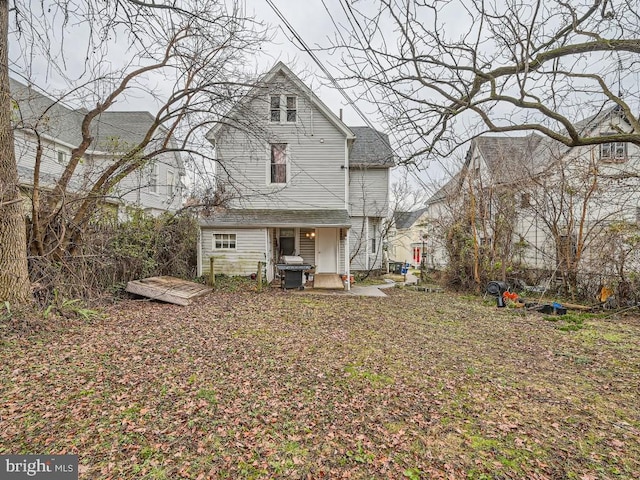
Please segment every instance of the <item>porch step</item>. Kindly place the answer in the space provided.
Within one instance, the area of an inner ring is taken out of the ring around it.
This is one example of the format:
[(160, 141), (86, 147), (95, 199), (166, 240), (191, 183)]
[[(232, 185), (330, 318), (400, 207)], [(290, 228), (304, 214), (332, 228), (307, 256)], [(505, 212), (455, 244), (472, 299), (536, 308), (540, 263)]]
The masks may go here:
[(341, 275), (330, 273), (315, 273), (314, 276), (313, 289), (329, 289), (333, 290), (340, 289), (340, 290), (344, 289), (344, 285), (340, 276)]

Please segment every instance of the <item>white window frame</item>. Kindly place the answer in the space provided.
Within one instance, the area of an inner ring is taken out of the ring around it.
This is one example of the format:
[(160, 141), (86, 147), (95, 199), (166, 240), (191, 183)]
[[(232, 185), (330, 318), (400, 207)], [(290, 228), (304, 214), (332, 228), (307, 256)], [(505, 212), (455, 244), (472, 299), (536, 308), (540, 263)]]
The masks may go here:
[[(276, 142), (268, 144), (267, 172), (267, 185), (285, 185), (289, 183), (290, 175), (290, 160), (289, 162), (290, 151), (289, 144), (285, 143)], [(272, 163), (273, 147), (276, 145), (284, 145), (285, 164), (285, 182), (276, 182), (272, 181)]]
[[(228, 251), (233, 250), (237, 250), (237, 233), (212, 233), (212, 250), (217, 251), (222, 250), (226, 250)], [(218, 248), (218, 242), (220, 245)]]
[[(276, 95), (269, 95), (268, 106), (269, 104), (269, 122), (274, 124), (279, 123), (287, 123), (289, 124), (298, 123), (299, 113), (298, 100), (298, 96), (294, 94), (280, 94)], [(293, 107), (289, 108), (289, 99), (293, 99), (294, 103)], [(295, 115), (293, 120), (289, 120), (289, 113), (291, 112)], [(277, 99), (277, 109), (274, 105), (274, 99)], [(276, 111), (277, 113), (277, 119), (274, 118)]]
[[(281, 123), (282, 115), (282, 99), (281, 95), (269, 95), (269, 119), (270, 123)], [(273, 101), (274, 99), (278, 99), (278, 103), (277, 108), (274, 108)], [(277, 110), (278, 116), (277, 120), (273, 119), (273, 115)]]
[(166, 179), (167, 185), (167, 195), (168, 197), (172, 197), (174, 195), (175, 191), (175, 173), (171, 170), (167, 170), (166, 174), (167, 180)]
[(68, 161), (68, 153), (62, 150), (57, 150), (57, 160), (58, 164), (63, 165), (67, 165)]
[(608, 162), (621, 162), (627, 159), (627, 142), (607, 142), (599, 145), (600, 160)]
[[(298, 97), (295, 95), (285, 95), (285, 100), (284, 104), (285, 110), (285, 117), (286, 123), (297, 123), (298, 119)], [(289, 108), (289, 99), (293, 98), (294, 104), (293, 108)], [(289, 120), (289, 112), (293, 112), (294, 116), (294, 120)]]
[(149, 176), (149, 191), (154, 194), (159, 194), (159, 167), (157, 163), (151, 165)]

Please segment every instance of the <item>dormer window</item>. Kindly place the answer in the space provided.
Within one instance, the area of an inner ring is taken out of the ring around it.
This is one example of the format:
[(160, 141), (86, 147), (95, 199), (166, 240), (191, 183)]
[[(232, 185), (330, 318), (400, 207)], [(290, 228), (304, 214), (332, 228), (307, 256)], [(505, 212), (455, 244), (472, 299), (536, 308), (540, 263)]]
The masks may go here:
[(279, 123), (283, 122), (283, 114), (286, 123), (297, 123), (297, 97), (294, 95), (279, 96), (281, 95), (272, 95), (270, 98), (270, 121), (274, 123)]
[(608, 143), (600, 144), (600, 160), (608, 162), (621, 162), (626, 160), (627, 156), (627, 148), (625, 142), (612, 142)]

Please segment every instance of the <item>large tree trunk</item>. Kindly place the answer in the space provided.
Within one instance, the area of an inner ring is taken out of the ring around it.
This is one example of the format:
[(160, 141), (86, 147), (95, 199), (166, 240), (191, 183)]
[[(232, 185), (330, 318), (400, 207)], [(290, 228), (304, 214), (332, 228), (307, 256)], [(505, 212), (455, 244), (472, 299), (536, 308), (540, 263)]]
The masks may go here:
[(8, 61), (8, 0), (0, 0), (0, 301), (8, 301), (12, 303), (23, 303), (28, 300), (30, 293), (26, 251), (26, 232), (23, 205), (19, 189), (17, 167), (14, 148), (13, 133), (11, 123), (11, 104), (9, 88)]

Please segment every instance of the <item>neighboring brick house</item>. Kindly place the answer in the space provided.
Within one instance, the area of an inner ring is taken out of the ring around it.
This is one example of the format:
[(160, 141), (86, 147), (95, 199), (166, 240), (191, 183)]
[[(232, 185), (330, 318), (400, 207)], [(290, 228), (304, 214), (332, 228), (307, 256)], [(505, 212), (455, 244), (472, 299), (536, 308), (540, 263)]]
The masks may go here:
[(200, 222), (199, 274), (208, 272), (210, 255), (216, 257), (217, 271), (232, 275), (247, 275), (255, 271), (258, 260), (267, 263), (267, 278), (271, 280), (278, 274), (275, 266), (281, 255), (298, 254), (319, 273), (350, 275), (354, 270), (382, 269), (382, 229), (388, 211), (389, 171), (394, 165), (394, 157), (386, 135), (366, 127), (349, 127), (336, 115), (283, 63), (279, 62), (261, 79), (253, 90), (228, 113), (226, 121), (213, 128), (207, 136), (216, 149), (218, 189), (233, 196), (226, 208), (217, 210)]

